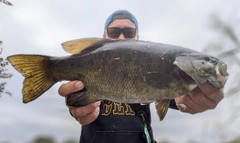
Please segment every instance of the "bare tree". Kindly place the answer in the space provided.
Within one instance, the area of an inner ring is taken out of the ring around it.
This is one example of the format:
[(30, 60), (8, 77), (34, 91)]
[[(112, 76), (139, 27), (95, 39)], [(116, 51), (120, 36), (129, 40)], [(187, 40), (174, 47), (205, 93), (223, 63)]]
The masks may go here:
[(55, 141), (52, 137), (46, 136), (39, 136), (35, 138), (32, 142), (33, 143), (55, 143)]
[[(239, 99), (240, 87), (239, 89), (240, 82), (240, 78), (238, 78), (240, 74), (240, 38), (238, 34), (240, 34), (239, 28), (238, 25), (240, 24), (236, 24), (232, 21), (228, 20), (223, 20), (217, 15), (212, 15), (211, 20), (211, 25), (212, 29), (216, 30), (218, 35), (217, 40), (216, 40), (212, 42), (205, 48), (203, 52), (208, 53), (214, 55), (220, 59), (227, 63), (230, 74), (227, 87), (225, 96), (228, 97), (232, 97), (228, 100), (232, 103), (228, 106), (231, 108), (230, 112), (231, 112), (229, 117), (224, 121), (220, 121), (216, 120), (210, 125), (217, 129), (215, 130), (222, 131), (219, 135), (220, 140), (227, 140), (230, 134), (235, 134), (239, 136), (239, 131), (235, 130), (229, 130), (231, 125), (232, 126), (239, 126), (240, 124), (239, 120), (240, 116), (239, 110), (240, 106), (239, 102), (235, 102), (240, 100)], [(235, 143), (237, 141), (238, 143), (239, 139), (240, 138), (236, 138), (236, 140), (230, 141)]]
[[(212, 15), (212, 20), (211, 25), (213, 29), (217, 30), (217, 31), (221, 37), (221, 39), (217, 41), (212, 42), (205, 48), (205, 52), (215, 53), (215, 55), (217, 51), (220, 51), (216, 56), (221, 59), (225, 60), (230, 68), (234, 67), (238, 70), (235, 70), (236, 77), (238, 76), (236, 75), (240, 75), (240, 58), (238, 54), (240, 53), (240, 37), (237, 36), (237, 28), (239, 27), (234, 27), (234, 25), (232, 25), (227, 21), (222, 20), (219, 16), (215, 15)], [(227, 90), (227, 94), (225, 95), (229, 96), (234, 95), (240, 92), (240, 88), (237, 86), (240, 85), (240, 78), (237, 78), (234, 80), (236, 81), (231, 81), (229, 82), (234, 82), (230, 88), (231, 89)], [(231, 76), (235, 76), (235, 75), (231, 75)], [(228, 40), (228, 42), (225, 41)]]
[[(6, 67), (8, 64), (7, 60), (6, 62), (1, 56), (0, 58), (0, 79), (5, 78), (10, 78), (12, 75), (6, 72), (7, 71)], [(1, 94), (4, 93), (11, 95), (11, 93), (6, 91), (5, 92), (5, 88), (6, 82), (0, 82), (0, 96), (1, 98)], [(13, 6), (13, 4), (6, 0), (0, 0), (0, 2), (1, 2), (9, 6)], [(0, 46), (0, 54), (1, 54), (3, 50)], [(2, 43), (4, 42), (0, 41), (0, 45), (2, 45)]]
[(13, 4), (6, 0), (0, 0), (0, 2), (1, 2), (7, 5), (12, 6)]
[[(6, 66), (8, 65), (8, 62), (4, 60), (4, 59), (0, 57), (0, 79), (4, 79), (12, 77), (12, 74), (8, 73), (7, 72)], [(5, 93), (11, 95), (11, 93), (6, 91), (5, 92), (5, 88), (6, 82), (1, 82), (0, 85), (0, 97), (2, 93)], [(0, 47), (0, 54), (2, 53), (3, 49)], [(0, 45), (2, 44), (2, 41), (0, 41)]]

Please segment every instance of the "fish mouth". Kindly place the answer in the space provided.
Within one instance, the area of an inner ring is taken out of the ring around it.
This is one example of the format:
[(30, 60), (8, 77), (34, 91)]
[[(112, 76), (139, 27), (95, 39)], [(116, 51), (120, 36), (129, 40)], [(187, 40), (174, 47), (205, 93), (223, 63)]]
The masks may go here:
[(196, 84), (195, 80), (185, 72), (178, 67), (176, 67), (176, 68), (178, 75), (184, 83), (188, 85), (192, 84)]
[(189, 90), (187, 91), (191, 91), (197, 87), (197, 84), (195, 80), (185, 72), (178, 67), (176, 67), (177, 73), (179, 77), (180, 77), (182, 81), (185, 85), (185, 87)]

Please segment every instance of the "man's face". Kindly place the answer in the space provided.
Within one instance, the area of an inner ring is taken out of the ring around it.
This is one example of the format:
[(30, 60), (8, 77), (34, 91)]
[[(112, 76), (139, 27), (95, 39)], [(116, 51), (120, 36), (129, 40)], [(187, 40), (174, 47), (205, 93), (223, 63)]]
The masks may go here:
[[(126, 31), (127, 33), (127, 30), (131, 31), (131, 29), (126, 29), (124, 28), (136, 28), (135, 24), (131, 21), (127, 19), (117, 19), (119, 20), (115, 20), (111, 23), (110, 23), (108, 27), (109, 29), (114, 27), (115, 28), (119, 28), (123, 30), (124, 30), (125, 29)], [(104, 34), (104, 38), (117, 40), (130, 39), (134, 40), (138, 40), (138, 36), (137, 31), (133, 38), (129, 38), (124, 36), (123, 32), (121, 32), (119, 36), (115, 38), (111, 38), (107, 33)]]

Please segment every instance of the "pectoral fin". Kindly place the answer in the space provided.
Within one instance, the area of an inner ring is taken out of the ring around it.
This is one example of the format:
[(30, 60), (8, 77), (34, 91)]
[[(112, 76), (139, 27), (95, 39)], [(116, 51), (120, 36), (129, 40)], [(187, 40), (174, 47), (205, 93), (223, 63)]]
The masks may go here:
[(170, 86), (170, 82), (171, 84), (174, 80), (174, 78), (164, 73), (154, 72), (147, 72), (145, 78), (146, 76), (146, 80), (147, 84), (148, 84), (153, 87), (156, 88), (165, 88)]
[(99, 101), (101, 99), (98, 99), (96, 95), (87, 91), (88, 90), (81, 90), (83, 91), (76, 92), (69, 95), (66, 100), (67, 105), (72, 106), (76, 106), (80, 107), (85, 106), (92, 103)]
[(170, 104), (170, 100), (160, 100), (155, 102), (155, 106), (157, 111), (157, 114), (161, 122), (163, 120), (166, 115), (167, 112)]

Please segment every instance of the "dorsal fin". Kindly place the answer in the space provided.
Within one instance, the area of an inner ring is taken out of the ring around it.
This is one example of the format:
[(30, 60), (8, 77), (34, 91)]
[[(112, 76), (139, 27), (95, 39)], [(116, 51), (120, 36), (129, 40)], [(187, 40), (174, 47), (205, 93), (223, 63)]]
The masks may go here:
[(111, 41), (108, 39), (101, 38), (97, 38), (93, 37), (95, 38), (84, 38), (73, 40), (67, 41), (63, 43), (62, 42), (63, 49), (67, 52), (73, 54), (77, 54), (82, 52), (80, 51), (84, 51), (83, 50), (88, 48), (89, 47), (90, 47), (99, 42), (106, 41)]

